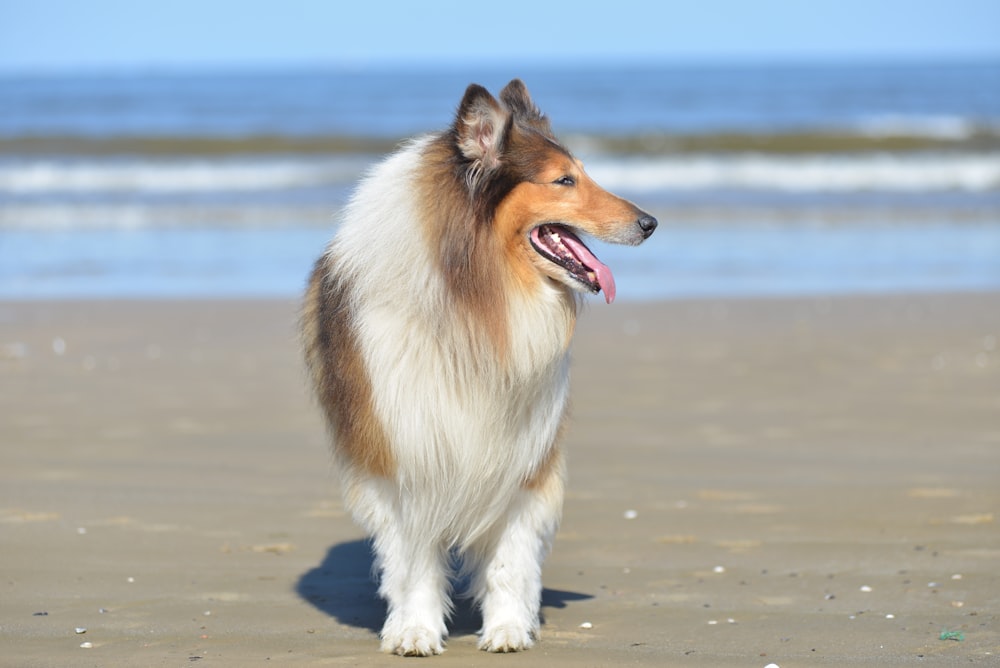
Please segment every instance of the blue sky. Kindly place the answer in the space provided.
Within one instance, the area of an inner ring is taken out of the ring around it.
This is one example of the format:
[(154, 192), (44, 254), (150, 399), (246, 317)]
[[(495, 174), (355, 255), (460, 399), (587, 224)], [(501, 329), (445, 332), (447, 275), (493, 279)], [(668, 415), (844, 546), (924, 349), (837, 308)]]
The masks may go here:
[(722, 61), (858, 60), (1000, 57), (1000, 0), (714, 0), (652, 1), (620, 0), (515, 0), (507, 2), (364, 0), (284, 0), (277, 2), (222, 0), (0, 0), (0, 71), (22, 74), (43, 71), (182, 69), (390, 64), (526, 62), (557, 66), (606, 61), (659, 62)]

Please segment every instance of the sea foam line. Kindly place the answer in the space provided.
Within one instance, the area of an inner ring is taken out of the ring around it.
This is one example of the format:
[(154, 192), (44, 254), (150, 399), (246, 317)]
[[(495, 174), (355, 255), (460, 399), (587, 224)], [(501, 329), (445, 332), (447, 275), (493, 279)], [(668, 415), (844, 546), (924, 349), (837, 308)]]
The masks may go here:
[[(987, 153), (923, 154), (879, 154), (784, 156), (753, 154), (671, 156), (654, 158), (612, 158), (598, 155), (586, 161), (588, 170), (604, 187), (631, 191), (766, 190), (789, 192), (855, 192), (874, 191), (897, 192), (959, 191), (980, 192), (1000, 189), (1000, 155)], [(357, 157), (327, 160), (293, 159), (158, 161), (85, 160), (81, 161), (28, 160), (0, 163), (0, 195), (38, 197), (66, 195), (109, 196), (125, 194), (169, 194), (279, 191), (350, 184), (357, 179), (370, 159)]]
[(613, 161), (598, 159), (588, 162), (587, 171), (605, 187), (632, 191), (773, 190), (788, 192), (858, 192), (867, 191), (916, 192), (956, 190), (979, 192), (1000, 189), (1000, 155), (971, 155), (927, 154), (902, 156), (883, 154), (858, 156), (769, 156), (755, 155), (686, 157)]
[(339, 184), (355, 180), (368, 161), (357, 157), (325, 160), (295, 159), (233, 160), (177, 160), (157, 161), (85, 160), (81, 161), (33, 160), (0, 164), (0, 193), (17, 195), (129, 193), (166, 194), (282, 190)]

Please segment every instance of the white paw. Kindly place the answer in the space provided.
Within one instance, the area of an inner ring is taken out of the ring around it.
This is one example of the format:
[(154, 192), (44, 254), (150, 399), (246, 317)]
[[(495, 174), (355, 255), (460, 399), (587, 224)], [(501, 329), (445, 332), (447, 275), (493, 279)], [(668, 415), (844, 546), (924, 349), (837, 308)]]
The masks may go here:
[(424, 626), (414, 625), (399, 629), (388, 629), (388, 623), (381, 633), (381, 651), (402, 656), (428, 656), (441, 654), (444, 650), (444, 646), (442, 634)]
[(494, 625), (482, 631), (478, 644), (479, 649), (490, 652), (504, 653), (522, 651), (530, 648), (534, 645), (535, 629), (530, 626), (513, 623)]

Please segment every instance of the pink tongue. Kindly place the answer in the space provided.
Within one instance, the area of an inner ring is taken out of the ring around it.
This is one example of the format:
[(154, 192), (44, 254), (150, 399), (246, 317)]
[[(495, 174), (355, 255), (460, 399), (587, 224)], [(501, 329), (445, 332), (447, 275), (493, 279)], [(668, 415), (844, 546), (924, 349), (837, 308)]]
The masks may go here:
[(565, 230), (560, 230), (562, 241), (580, 261), (596, 275), (597, 281), (605, 295), (606, 303), (610, 304), (614, 301), (616, 293), (615, 281), (611, 269), (597, 259), (583, 243), (574, 235)]

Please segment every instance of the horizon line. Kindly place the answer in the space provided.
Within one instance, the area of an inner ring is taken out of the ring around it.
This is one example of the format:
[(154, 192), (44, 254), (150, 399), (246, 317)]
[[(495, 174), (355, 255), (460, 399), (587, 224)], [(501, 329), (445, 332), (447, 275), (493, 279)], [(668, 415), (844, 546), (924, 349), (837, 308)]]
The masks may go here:
[[(378, 73), (426, 70), (434, 72), (461, 72), (473, 68), (492, 70), (523, 68), (541, 71), (552, 69), (566, 69), (565, 65), (553, 64), (543, 57), (512, 58), (490, 57), (458, 60), (444, 57), (406, 58), (378, 58), (306, 59), (240, 61), (103, 63), (20, 66), (0, 65), (0, 78), (17, 78), (68, 76), (203, 75), (228, 75), (315, 71), (366, 72)], [(572, 70), (590, 69), (601, 70), (628, 68), (644, 69), (727, 68), (780, 68), (844, 66), (986, 65), (1000, 63), (1000, 51), (977, 53), (855, 53), (795, 55), (789, 54), (721, 54), (715, 55), (697, 54), (645, 56), (582, 57), (575, 61)]]

